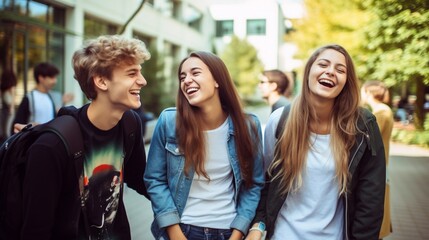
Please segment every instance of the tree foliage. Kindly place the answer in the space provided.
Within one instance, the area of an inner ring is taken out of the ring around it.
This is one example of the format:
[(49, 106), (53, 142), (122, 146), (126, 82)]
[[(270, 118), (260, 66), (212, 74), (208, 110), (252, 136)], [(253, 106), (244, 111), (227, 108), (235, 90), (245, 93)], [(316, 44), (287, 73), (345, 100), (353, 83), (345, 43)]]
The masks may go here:
[(256, 49), (245, 39), (240, 39), (235, 36), (233, 36), (230, 43), (226, 47), (221, 56), (227, 67), (241, 97), (245, 98), (249, 98), (254, 95), (257, 86), (259, 82), (258, 76), (263, 70), (263, 66), (257, 55)]
[(302, 19), (294, 21), (294, 31), (286, 36), (286, 40), (296, 43), (300, 51), (297, 57), (304, 60), (319, 46), (330, 43), (338, 43), (346, 48), (354, 60), (358, 75), (363, 80), (379, 80), (384, 82), (393, 89), (403, 86), (410, 87), (417, 96), (414, 119), (417, 128), (421, 130), (424, 119), (423, 105), (425, 100), (425, 90), (429, 85), (429, 59), (428, 55), (429, 49), (429, 0), (416, 0), (412, 1), (404, 0), (347, 0), (343, 1), (325, 0), (304, 0), (307, 15)]
[(292, 20), (295, 30), (286, 36), (286, 41), (290, 41), (297, 44), (299, 51), (296, 57), (305, 61), (312, 54), (315, 49), (323, 45), (334, 43), (339, 44), (347, 49), (351, 56), (358, 55), (359, 53), (360, 44), (363, 40), (362, 27), (370, 20), (370, 16), (367, 12), (363, 11), (357, 0), (346, 0), (342, 1), (328, 0), (304, 0), (306, 12), (305, 16), (301, 19)]
[(389, 87), (403, 83), (407, 85), (414, 85), (417, 98), (415, 105), (415, 126), (419, 129), (423, 129), (424, 115), (423, 105), (425, 101), (425, 86), (429, 86), (429, 1), (425, 0), (417, 0), (413, 1), (401, 0), (386, 0), (382, 1), (372, 0), (363, 1), (363, 6), (370, 11), (376, 16), (367, 27), (365, 32), (366, 36), (366, 67), (365, 75), (370, 78), (383, 80)]

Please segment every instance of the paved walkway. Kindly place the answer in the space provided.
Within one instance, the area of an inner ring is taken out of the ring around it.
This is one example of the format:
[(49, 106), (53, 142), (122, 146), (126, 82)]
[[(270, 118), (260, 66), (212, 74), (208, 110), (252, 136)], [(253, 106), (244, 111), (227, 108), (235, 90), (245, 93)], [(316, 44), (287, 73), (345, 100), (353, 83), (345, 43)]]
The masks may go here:
[(429, 230), (428, 226), (429, 218), (429, 204), (427, 203), (429, 198), (429, 149), (401, 144), (395, 143), (391, 143), (390, 150), (390, 158), (389, 175), (391, 187), (391, 205), (393, 233), (384, 239), (387, 240), (425, 240), (429, 239)]

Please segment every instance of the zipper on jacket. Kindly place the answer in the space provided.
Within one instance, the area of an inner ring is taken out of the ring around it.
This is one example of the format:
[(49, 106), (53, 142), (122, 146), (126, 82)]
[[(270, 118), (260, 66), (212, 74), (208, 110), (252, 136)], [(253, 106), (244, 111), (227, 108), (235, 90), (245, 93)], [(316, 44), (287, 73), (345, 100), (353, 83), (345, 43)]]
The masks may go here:
[[(346, 190), (345, 195), (345, 229), (346, 233), (345, 234), (346, 240), (350, 239), (349, 238), (348, 229), (348, 194)], [(350, 170), (350, 168), (353, 162), (358, 151), (362, 145), (363, 143), (363, 139), (364, 139), (363, 137), (352, 157), (348, 167), (348, 170)], [(369, 138), (370, 137), (366, 134), (365, 133), (365, 137)]]

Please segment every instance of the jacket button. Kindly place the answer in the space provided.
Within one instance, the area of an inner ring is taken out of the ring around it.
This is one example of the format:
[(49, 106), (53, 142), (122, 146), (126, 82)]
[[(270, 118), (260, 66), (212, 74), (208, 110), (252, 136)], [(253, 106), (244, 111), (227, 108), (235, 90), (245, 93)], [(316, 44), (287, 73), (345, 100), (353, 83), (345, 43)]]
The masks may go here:
[(176, 153), (179, 153), (179, 149), (177, 147), (175, 150)]

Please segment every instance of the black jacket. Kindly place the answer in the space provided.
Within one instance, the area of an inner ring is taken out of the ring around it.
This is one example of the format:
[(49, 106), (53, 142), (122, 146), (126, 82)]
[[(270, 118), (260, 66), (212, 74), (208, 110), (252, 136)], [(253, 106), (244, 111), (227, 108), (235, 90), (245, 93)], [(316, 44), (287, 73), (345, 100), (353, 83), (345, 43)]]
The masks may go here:
[[(345, 201), (345, 230), (347, 240), (365, 240), (378, 239), (383, 216), (386, 172), (386, 168), (384, 150), (380, 132), (374, 116), (367, 109), (362, 109), (361, 113), (361, 118), (358, 122), (358, 128), (363, 132), (356, 135), (356, 143), (351, 150), (349, 156), (349, 171), (351, 177), (348, 182), (348, 192), (342, 195), (342, 200)], [(265, 222), (267, 229), (267, 239), (273, 236), (275, 222), (279, 212), (287, 196), (282, 196), (277, 192), (280, 184), (279, 179), (272, 180), (267, 176), (266, 184), (261, 194), (261, 199), (253, 222)], [(279, 171), (274, 168), (273, 177)]]

